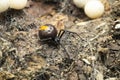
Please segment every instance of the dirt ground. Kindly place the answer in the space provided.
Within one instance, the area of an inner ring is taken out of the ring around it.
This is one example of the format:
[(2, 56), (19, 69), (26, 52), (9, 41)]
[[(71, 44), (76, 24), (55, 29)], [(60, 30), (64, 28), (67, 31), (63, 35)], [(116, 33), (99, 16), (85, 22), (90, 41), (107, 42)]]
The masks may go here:
[[(10, 9), (5, 12), (0, 14), (0, 80), (120, 80), (120, 28), (115, 28), (116, 22), (120, 24), (120, 0), (101, 0), (105, 6), (105, 12), (103, 16), (99, 18), (95, 19), (91, 19), (86, 16), (83, 9), (79, 9), (73, 4), (72, 0), (28, 0), (27, 6), (22, 10), (16, 10)], [(46, 24), (52, 24), (57, 28), (58, 32), (63, 29), (77, 33), (78, 34), (72, 34), (66, 33), (62, 36), (61, 41), (62, 46), (57, 47), (50, 45), (46, 44), (42, 44), (38, 36), (38, 30), (39, 26)]]

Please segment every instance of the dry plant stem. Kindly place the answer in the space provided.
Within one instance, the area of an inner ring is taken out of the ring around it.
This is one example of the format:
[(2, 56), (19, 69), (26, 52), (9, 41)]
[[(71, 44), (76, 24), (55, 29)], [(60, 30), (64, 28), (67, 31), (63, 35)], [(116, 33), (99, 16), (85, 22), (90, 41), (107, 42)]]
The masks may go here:
[[(95, 72), (96, 68), (95, 70), (95, 63), (93, 59), (92, 61), (92, 65), (93, 71), (93, 75), (91, 75), (92, 79), (93, 80), (95, 80), (96, 70)], [(89, 40), (88, 42), (92, 56), (94, 56), (93, 53), (94, 53), (92, 48), (94, 47), (92, 45)]]

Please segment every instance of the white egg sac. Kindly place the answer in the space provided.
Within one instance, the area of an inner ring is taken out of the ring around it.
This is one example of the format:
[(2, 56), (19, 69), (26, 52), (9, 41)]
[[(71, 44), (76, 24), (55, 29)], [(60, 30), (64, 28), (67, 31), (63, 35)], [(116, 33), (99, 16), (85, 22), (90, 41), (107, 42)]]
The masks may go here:
[(87, 2), (92, 1), (90, 0), (73, 0), (73, 3), (79, 8), (84, 8), (84, 6), (85, 6)]
[(90, 18), (94, 18), (92, 19), (97, 18), (101, 17), (104, 12), (104, 5), (98, 0), (91, 0), (93, 1), (89, 1), (88, 4), (87, 2), (84, 8), (85, 14)]
[(6, 11), (9, 7), (9, 0), (0, 0), (0, 13)]
[(85, 4), (90, 0), (73, 0), (73, 3), (79, 8), (84, 8)]
[(27, 0), (10, 0), (10, 8), (17, 9), (22, 9), (26, 6), (27, 2)]

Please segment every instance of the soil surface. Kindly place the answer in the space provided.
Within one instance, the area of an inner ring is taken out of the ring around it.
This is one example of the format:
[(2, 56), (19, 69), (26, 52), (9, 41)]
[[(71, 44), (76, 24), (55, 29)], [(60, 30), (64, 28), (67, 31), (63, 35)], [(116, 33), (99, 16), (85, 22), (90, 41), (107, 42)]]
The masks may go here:
[[(0, 80), (120, 80), (120, 0), (100, 0), (105, 6), (105, 12), (103, 16), (99, 18), (95, 19), (91, 19), (86, 16), (83, 9), (79, 9), (73, 4), (72, 0), (28, 0), (27, 6), (22, 10), (16, 10), (10, 9), (5, 12), (0, 14)], [(39, 27), (45, 24), (51, 24), (55, 26), (58, 32), (62, 29), (66, 31), (61, 38), (59, 46), (52, 46), (53, 43), (49, 44), (42, 43), (39, 38), (38, 31), (39, 33)]]

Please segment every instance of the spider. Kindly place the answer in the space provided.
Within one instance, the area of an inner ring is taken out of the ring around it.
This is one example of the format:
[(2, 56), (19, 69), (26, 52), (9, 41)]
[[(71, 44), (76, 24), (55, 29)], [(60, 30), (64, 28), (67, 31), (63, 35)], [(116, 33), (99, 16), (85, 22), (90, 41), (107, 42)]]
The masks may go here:
[(48, 43), (46, 44), (52, 45), (58, 47), (60, 45), (62, 46), (67, 53), (68, 54), (67, 50), (66, 50), (62, 44), (60, 42), (61, 39), (63, 35), (67, 33), (68, 34), (75, 34), (80, 37), (77, 33), (69, 31), (62, 29), (59, 31), (59, 34), (56, 28), (54, 28), (56, 27), (50, 24), (46, 24), (39, 27), (39, 33), (38, 34), (41, 42)]

